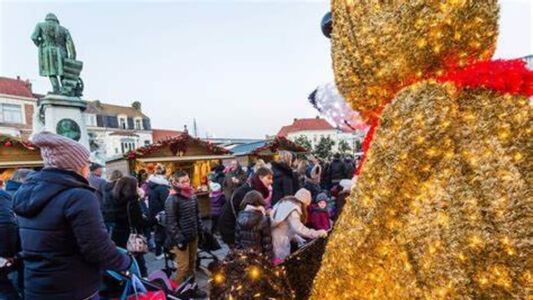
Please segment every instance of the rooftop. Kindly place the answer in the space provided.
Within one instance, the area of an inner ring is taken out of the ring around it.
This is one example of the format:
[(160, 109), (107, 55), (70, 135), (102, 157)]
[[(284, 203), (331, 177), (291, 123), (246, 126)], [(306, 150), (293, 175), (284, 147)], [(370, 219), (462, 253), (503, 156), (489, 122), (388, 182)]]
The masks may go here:
[(15, 96), (25, 97), (30, 98), (34, 98), (32, 92), (31, 88), (31, 84), (28, 79), (24, 81), (19, 78), (20, 77), (14, 78), (0, 77), (0, 94), (5, 94)]
[(335, 128), (324, 119), (318, 117), (312, 118), (295, 119), (291, 125), (283, 126), (278, 133), (277, 136), (282, 137), (286, 137), (290, 133), (302, 131), (307, 131), (330, 130), (335, 130)]
[(181, 135), (183, 132), (175, 130), (161, 129), (152, 129), (152, 138), (154, 143)]
[(112, 104), (104, 103), (98, 100), (92, 101), (87, 101), (87, 107), (86, 112), (88, 113), (110, 115), (126, 115), (130, 117), (136, 117), (147, 118), (147, 116), (142, 113), (142, 111), (131, 106), (124, 106)]

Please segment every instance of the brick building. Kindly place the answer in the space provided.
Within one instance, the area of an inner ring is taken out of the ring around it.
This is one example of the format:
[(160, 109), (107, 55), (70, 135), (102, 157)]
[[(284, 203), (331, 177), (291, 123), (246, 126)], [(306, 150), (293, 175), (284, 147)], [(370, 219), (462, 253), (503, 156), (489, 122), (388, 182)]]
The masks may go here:
[(18, 77), (14, 79), (12, 78), (0, 77), (0, 134), (4, 134), (27, 139), (32, 132), (33, 120), (33, 114), (36, 108), (37, 101), (36, 96), (32, 93), (31, 84), (28, 80), (24, 81)]

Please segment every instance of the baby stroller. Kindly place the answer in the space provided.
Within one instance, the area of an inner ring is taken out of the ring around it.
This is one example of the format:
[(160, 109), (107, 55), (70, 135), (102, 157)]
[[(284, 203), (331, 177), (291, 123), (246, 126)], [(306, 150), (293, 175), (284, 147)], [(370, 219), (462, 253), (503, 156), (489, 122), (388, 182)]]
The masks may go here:
[[(179, 286), (175, 287), (162, 270), (158, 271), (150, 275), (149, 279), (141, 279), (140, 274), (139, 267), (134, 258), (128, 272), (122, 273), (116, 272), (111, 270), (107, 270), (104, 275), (104, 279), (105, 289), (99, 293), (102, 299), (117, 300), (141, 300), (145, 299), (156, 300), (162, 300), (166, 299), (175, 300), (180, 300), (191, 299), (196, 286), (191, 277), (186, 280)], [(127, 253), (126, 249), (118, 248), (123, 253)]]
[(221, 249), (220, 243), (218, 241), (213, 235), (208, 228), (203, 228), (199, 238), (197, 258), (197, 262), (196, 263), (197, 269), (201, 269), (201, 264), (202, 260), (208, 260), (212, 261), (208, 265), (207, 270), (203, 269), (202, 270), (209, 275), (212, 271), (214, 269), (219, 265), (220, 261), (219, 258), (211, 251), (216, 251)]

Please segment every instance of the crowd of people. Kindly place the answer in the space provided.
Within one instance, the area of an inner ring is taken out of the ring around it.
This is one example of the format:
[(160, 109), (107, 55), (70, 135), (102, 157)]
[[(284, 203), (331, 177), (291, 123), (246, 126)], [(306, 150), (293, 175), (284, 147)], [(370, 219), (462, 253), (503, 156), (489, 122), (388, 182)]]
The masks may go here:
[[(163, 165), (158, 164), (150, 174), (143, 170), (135, 177), (114, 170), (104, 179), (104, 166), (89, 162), (89, 152), (79, 143), (51, 133), (44, 132), (35, 135), (32, 140), (41, 150), (45, 168), (41, 170), (18, 169), (0, 192), (0, 258), (0, 299), (99, 299), (99, 292), (102, 282), (102, 270), (128, 271), (133, 260), (137, 262), (142, 277), (148, 277), (144, 255), (151, 250), (158, 260), (169, 254), (174, 258), (176, 270), (173, 279), (177, 285), (195, 273), (199, 240), (206, 231), (228, 245), (230, 251), (238, 249), (254, 250), (268, 257), (273, 264), (280, 264), (296, 249), (312, 239), (326, 236), (333, 226), (351, 189), (355, 163), (351, 157), (342, 157), (337, 154), (328, 163), (312, 157), (296, 157), (290, 152), (280, 150), (278, 159), (267, 164), (260, 159), (243, 169), (237, 161), (213, 168), (209, 176), (210, 204), (209, 219), (201, 219), (200, 207), (188, 174), (182, 170), (169, 175)], [(198, 289), (195, 296), (204, 298), (206, 293)], [(117, 247), (129, 250), (127, 255)]]

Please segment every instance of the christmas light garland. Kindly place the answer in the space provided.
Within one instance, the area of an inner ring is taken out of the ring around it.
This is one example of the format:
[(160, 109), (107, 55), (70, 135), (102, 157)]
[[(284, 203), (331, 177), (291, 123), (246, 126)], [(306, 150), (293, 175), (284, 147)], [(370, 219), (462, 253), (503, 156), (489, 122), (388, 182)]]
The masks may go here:
[(19, 138), (4, 135), (0, 135), (0, 145), (2, 145), (5, 147), (15, 147), (19, 145), (29, 150), (34, 150), (38, 148), (31, 143), (31, 142), (23, 140)]
[(198, 138), (195, 138), (185, 133), (183, 133), (178, 136), (165, 139), (152, 144), (129, 151), (125, 156), (129, 160), (133, 160), (137, 158), (145, 156), (159, 151), (162, 149), (167, 148), (175, 155), (179, 152), (184, 154), (187, 150), (187, 144), (197, 144), (207, 148), (208, 152), (211, 154), (229, 154), (229, 151), (221, 147), (215, 145), (210, 142), (204, 141)]
[(308, 151), (305, 148), (299, 145), (284, 137), (278, 136), (271, 141), (267, 141), (265, 145), (257, 148), (251, 153), (256, 155), (260, 154), (262, 151), (269, 150), (275, 154), (279, 149), (284, 150), (301, 153)]

